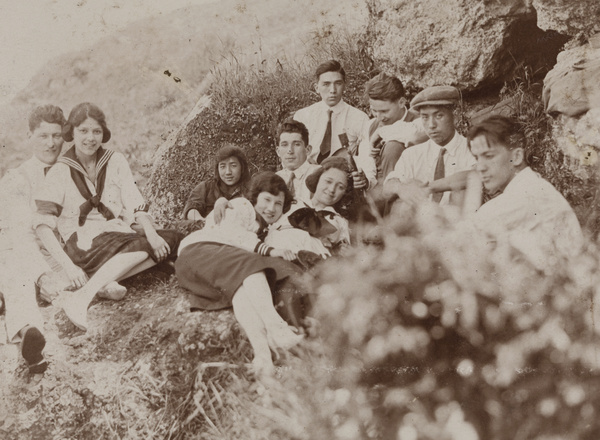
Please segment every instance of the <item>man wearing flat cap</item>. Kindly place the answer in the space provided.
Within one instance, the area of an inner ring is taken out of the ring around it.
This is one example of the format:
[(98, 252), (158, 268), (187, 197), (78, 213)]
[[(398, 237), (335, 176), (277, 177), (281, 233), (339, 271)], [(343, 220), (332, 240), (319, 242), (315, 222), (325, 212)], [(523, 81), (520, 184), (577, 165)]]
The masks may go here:
[(399, 159), (394, 169), (387, 177), (384, 184), (384, 195), (389, 198), (398, 197), (401, 201), (413, 204), (420, 203), (428, 198), (437, 203), (444, 205), (451, 204), (460, 205), (468, 174), (475, 167), (475, 160), (468, 147), (466, 138), (457, 133), (454, 124), (454, 110), (460, 99), (460, 92), (453, 86), (434, 86), (425, 89), (415, 96), (411, 102), (411, 109), (418, 111), (429, 140), (406, 150)]

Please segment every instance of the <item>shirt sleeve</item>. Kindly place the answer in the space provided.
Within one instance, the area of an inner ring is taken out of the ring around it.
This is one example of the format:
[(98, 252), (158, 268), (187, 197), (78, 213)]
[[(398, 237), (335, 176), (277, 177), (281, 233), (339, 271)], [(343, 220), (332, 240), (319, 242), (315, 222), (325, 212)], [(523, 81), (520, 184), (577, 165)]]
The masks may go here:
[(198, 210), (200, 214), (204, 217), (209, 213), (205, 212), (206, 208), (207, 186), (206, 182), (201, 182), (200, 184), (196, 185), (190, 194), (188, 198), (184, 207), (183, 214), (183, 218), (186, 219), (187, 215), (190, 210), (194, 209)]
[(414, 178), (413, 176), (414, 174), (410, 165), (411, 150), (409, 147), (400, 157), (393, 171), (389, 173), (385, 180), (387, 182), (392, 179), (397, 179), (403, 183)]
[(56, 163), (48, 172), (38, 193), (33, 195), (37, 209), (37, 211), (33, 216), (33, 226), (34, 230), (38, 225), (45, 224), (55, 231), (57, 228), (57, 217), (59, 217), (63, 209), (66, 189), (70, 175), (67, 165), (60, 163)]

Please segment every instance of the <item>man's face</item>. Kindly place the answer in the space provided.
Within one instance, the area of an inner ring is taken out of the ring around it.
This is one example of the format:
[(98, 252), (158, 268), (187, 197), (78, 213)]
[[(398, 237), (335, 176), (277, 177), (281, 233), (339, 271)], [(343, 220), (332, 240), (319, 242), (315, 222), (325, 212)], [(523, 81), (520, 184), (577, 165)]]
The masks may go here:
[(326, 72), (321, 74), (317, 83), (316, 88), (324, 103), (330, 107), (332, 107), (338, 104), (342, 98), (345, 87), (345, 83), (341, 73), (339, 72)]
[(306, 161), (312, 147), (305, 145), (305, 144), (300, 133), (283, 132), (280, 137), (279, 144), (276, 150), (277, 154), (281, 161), (283, 168), (293, 171), (299, 168)]
[(485, 134), (481, 134), (471, 140), (471, 151), (477, 161), (476, 169), (481, 175), (484, 187), (492, 194), (498, 191), (502, 191), (512, 179), (522, 163), (523, 159), (523, 152), (522, 148), (509, 149), (504, 145), (492, 138), (488, 138)]
[(35, 157), (42, 162), (48, 165), (53, 165), (56, 161), (61, 152), (64, 141), (62, 137), (62, 129), (61, 125), (42, 121), (38, 127), (28, 134), (29, 140)]
[(451, 141), (455, 133), (454, 121), (454, 117), (452, 109), (442, 106), (427, 106), (419, 108), (419, 113), (426, 133), (430, 139), (438, 145), (443, 147)]
[(398, 121), (404, 116), (405, 108), (401, 100), (395, 101), (381, 100), (369, 99), (371, 114), (383, 125), (390, 125)]

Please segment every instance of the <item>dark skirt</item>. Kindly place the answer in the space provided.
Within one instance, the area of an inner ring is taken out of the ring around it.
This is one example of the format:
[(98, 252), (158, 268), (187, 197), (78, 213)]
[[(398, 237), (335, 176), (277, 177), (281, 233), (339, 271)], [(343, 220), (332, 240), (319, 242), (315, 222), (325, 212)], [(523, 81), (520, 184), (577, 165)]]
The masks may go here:
[[(76, 232), (70, 236), (65, 245), (65, 251), (74, 263), (85, 271), (88, 276), (93, 275), (98, 269), (115, 255), (122, 253), (141, 251), (147, 252), (150, 257), (155, 261), (157, 261), (152, 248), (145, 236), (135, 232), (130, 233), (122, 232), (105, 232), (101, 234), (93, 239), (91, 248), (88, 250), (82, 250), (77, 245), (77, 234)], [(183, 234), (174, 230), (157, 230), (157, 232), (169, 245), (171, 251), (167, 260), (175, 260), (177, 253), (179, 243), (183, 237)]]
[(234, 294), (242, 284), (245, 278), (252, 274), (264, 271), (272, 291), (274, 290), (277, 283), (295, 275), (303, 273), (301, 269), (294, 264), (279, 258), (262, 256), (233, 246), (212, 242), (200, 242), (186, 246), (179, 256), (175, 264), (176, 273), (181, 286), (191, 291), (190, 304), (190, 309), (215, 310), (231, 307)]

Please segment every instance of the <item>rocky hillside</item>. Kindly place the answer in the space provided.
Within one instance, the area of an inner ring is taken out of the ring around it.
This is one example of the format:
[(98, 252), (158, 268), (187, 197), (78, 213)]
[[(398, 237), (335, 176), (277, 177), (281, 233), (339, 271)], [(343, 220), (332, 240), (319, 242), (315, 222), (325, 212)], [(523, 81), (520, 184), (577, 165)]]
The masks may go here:
[(5, 108), (0, 109), (0, 174), (22, 161), (29, 153), (24, 150), (27, 114), (34, 105), (50, 102), (60, 105), (66, 113), (79, 102), (88, 101), (96, 103), (105, 111), (114, 137), (109, 146), (126, 154), (141, 180), (145, 181), (154, 151), (166, 139), (168, 134), (179, 127), (205, 91), (204, 82), (209, 72), (233, 54), (240, 66), (254, 65), (260, 66), (264, 59), (294, 60), (301, 64), (310, 40), (316, 31), (335, 23), (354, 29), (360, 28), (366, 20), (366, 9), (363, 3), (326, 4), (313, 0), (225, 0), (198, 6), (193, 6), (128, 26), (119, 32), (80, 52), (65, 54), (47, 65), (34, 76), (27, 87)]

